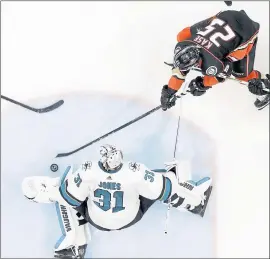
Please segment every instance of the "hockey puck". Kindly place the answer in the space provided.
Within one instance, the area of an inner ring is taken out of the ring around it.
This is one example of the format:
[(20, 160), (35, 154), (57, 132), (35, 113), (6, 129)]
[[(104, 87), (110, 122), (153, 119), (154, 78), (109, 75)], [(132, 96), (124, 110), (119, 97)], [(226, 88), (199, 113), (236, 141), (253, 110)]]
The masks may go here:
[(50, 170), (54, 172), (58, 171), (58, 165), (56, 164), (51, 164), (50, 169), (52, 169)]
[(232, 1), (224, 1), (227, 6), (232, 6)]

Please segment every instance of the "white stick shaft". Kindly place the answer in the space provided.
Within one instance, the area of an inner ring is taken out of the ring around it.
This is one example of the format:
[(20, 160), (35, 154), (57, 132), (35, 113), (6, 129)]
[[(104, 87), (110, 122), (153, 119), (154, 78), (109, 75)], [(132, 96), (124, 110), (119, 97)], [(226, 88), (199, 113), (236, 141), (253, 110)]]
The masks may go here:
[[(248, 82), (244, 81), (242, 81), (238, 79), (234, 76), (232, 75), (229, 77), (224, 76), (220, 75), (219, 77), (230, 80), (233, 80), (239, 83), (244, 85), (248, 85)], [(192, 70), (200, 72), (198, 71), (202, 71), (201, 70), (200, 68), (192, 68)], [(188, 75), (190, 73), (189, 71)]]

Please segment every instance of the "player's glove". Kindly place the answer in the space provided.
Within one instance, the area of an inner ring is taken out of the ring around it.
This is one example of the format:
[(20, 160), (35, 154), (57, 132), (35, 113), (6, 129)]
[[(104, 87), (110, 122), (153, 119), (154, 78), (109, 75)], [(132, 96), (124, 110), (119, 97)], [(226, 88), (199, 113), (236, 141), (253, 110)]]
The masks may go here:
[(198, 77), (194, 79), (190, 82), (189, 87), (190, 93), (194, 96), (200, 96), (204, 94), (207, 90), (211, 88), (212, 87), (205, 87), (203, 83), (203, 78), (199, 76)]
[(270, 76), (268, 73), (266, 76), (266, 79), (253, 79), (249, 80), (248, 85), (249, 91), (254, 94), (257, 95), (264, 95), (269, 94), (270, 82)]
[(165, 111), (170, 108), (174, 106), (176, 102), (177, 96), (176, 98), (175, 94), (177, 91), (168, 87), (168, 85), (164, 85), (162, 89), (160, 101), (162, 106), (162, 109)]

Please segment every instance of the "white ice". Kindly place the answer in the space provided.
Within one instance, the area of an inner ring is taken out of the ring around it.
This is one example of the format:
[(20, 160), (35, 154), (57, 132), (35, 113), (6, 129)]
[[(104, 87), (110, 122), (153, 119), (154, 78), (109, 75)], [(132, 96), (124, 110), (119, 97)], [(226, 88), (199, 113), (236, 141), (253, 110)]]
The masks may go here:
[[(1, 107), (1, 257), (52, 257), (53, 246), (60, 234), (54, 206), (30, 203), (22, 195), (20, 185), (23, 177), (35, 175), (59, 175), (68, 163), (79, 163), (85, 159), (98, 159), (98, 147), (104, 143), (112, 143), (122, 148), (126, 159), (141, 161), (151, 168), (161, 168), (164, 162), (172, 159), (179, 106), (167, 112), (159, 111), (95, 144), (67, 158), (55, 159), (57, 153), (72, 150), (88, 142), (159, 105), (160, 90), (170, 77), (170, 69), (163, 64), (163, 60), (170, 61), (177, 34), (182, 28), (212, 15), (225, 8), (223, 2), (63, 2), (2, 3), (2, 94), (37, 107), (45, 106), (59, 99), (64, 99), (64, 105), (51, 113), (36, 114), (2, 100)], [(194, 179), (207, 175), (214, 176), (214, 188), (208, 209), (203, 219), (194, 215), (171, 210), (168, 235), (163, 234), (167, 206), (155, 204), (138, 224), (127, 230), (108, 233), (93, 230), (93, 239), (87, 252), (87, 256), (98, 257), (238, 257), (267, 257), (269, 245), (268, 201), (269, 157), (269, 110), (257, 111), (253, 105), (254, 98), (245, 87), (234, 82), (227, 82), (212, 89), (204, 97), (196, 98), (187, 95), (182, 100), (181, 120), (177, 158), (183, 161), (189, 161)], [(236, 9), (242, 8), (255, 20), (262, 25), (257, 49), (256, 68), (264, 72), (269, 72), (269, 3), (257, 2), (234, 3)], [(55, 162), (60, 166), (57, 173), (50, 172), (49, 166)]]

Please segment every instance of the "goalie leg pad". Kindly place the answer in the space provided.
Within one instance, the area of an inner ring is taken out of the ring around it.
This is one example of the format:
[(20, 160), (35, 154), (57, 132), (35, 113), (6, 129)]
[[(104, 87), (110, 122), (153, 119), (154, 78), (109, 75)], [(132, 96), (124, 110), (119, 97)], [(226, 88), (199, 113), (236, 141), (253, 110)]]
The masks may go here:
[[(56, 210), (60, 227), (61, 229), (62, 235), (55, 245), (55, 257), (76, 258), (84, 258), (82, 257), (75, 257), (84, 255), (86, 250), (87, 243), (91, 240), (91, 234), (86, 220), (74, 209), (58, 203), (56, 201)], [(61, 183), (64, 182), (71, 168), (69, 166), (65, 172), (61, 179)], [(67, 257), (71, 255), (73, 257)]]
[(76, 236), (75, 222), (73, 221), (71, 213), (71, 209), (63, 205), (60, 205), (57, 201), (55, 204), (58, 219), (62, 235), (56, 243), (55, 245), (55, 249), (57, 250), (61, 250), (72, 245), (74, 245)]
[(88, 223), (82, 217), (79, 213), (72, 208), (67, 207), (56, 202), (56, 209), (60, 227), (61, 229), (62, 235), (56, 243), (55, 246), (54, 257), (61, 258), (83, 258), (86, 252), (87, 244), (91, 240), (91, 236)]

